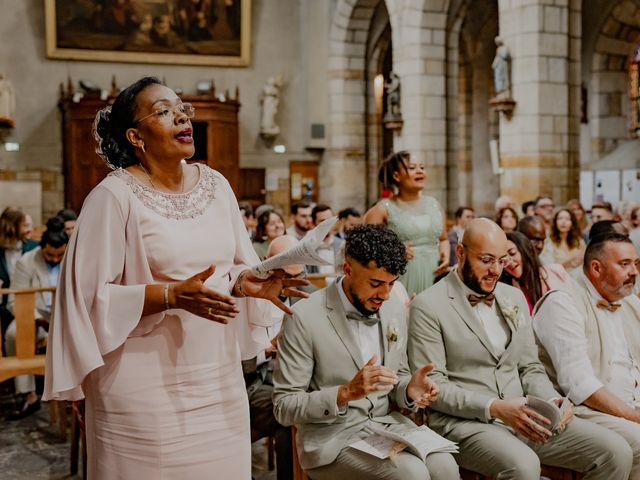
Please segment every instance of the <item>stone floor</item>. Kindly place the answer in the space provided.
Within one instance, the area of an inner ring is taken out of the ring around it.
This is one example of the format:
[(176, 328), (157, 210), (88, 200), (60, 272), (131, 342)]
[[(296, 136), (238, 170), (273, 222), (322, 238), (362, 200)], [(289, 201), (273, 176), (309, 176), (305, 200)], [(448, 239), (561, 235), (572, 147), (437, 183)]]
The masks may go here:
[[(62, 441), (57, 426), (49, 426), (49, 410), (47, 405), (43, 403), (41, 410), (28, 418), (18, 421), (8, 421), (0, 420), (0, 479), (5, 480), (44, 480), (79, 479), (81, 476), (70, 476), (68, 463), (69, 455), (69, 443)], [(252, 445), (252, 473), (255, 480), (276, 480), (275, 471), (269, 471), (267, 467), (267, 452), (263, 439)], [(12, 405), (8, 398), (0, 399), (0, 410), (2, 419)]]

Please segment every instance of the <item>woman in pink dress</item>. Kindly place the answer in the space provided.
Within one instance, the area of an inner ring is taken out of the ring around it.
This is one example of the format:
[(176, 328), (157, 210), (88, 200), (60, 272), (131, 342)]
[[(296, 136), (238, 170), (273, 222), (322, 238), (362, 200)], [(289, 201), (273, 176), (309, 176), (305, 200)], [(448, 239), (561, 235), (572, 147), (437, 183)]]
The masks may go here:
[(538, 300), (548, 291), (562, 288), (568, 283), (573, 281), (562, 265), (554, 264), (541, 265), (536, 252), (530, 240), (523, 234), (519, 232), (508, 232), (507, 236), (508, 242), (508, 251), (511, 261), (505, 268), (500, 280), (521, 290), (525, 296), (531, 313)]
[(308, 282), (287, 278), (280, 271), (263, 281), (252, 276), (247, 268), (258, 261), (245, 229), (233, 191), (222, 175), (203, 165), (186, 165), (181, 161), (194, 155), (191, 122), (195, 110), (156, 79), (148, 76), (128, 87), (116, 99), (112, 108), (100, 111), (95, 121), (98, 152), (115, 169), (87, 196), (64, 259), (49, 340), (45, 386), (45, 399), (86, 400), (86, 435), (88, 447), (88, 475), (90, 479), (250, 479), (250, 437), (248, 405), (241, 369), (240, 358), (251, 358), (266, 346), (254, 341), (252, 332), (270, 323), (269, 302), (248, 297), (266, 298), (286, 310), (278, 295), (306, 296), (294, 287)]

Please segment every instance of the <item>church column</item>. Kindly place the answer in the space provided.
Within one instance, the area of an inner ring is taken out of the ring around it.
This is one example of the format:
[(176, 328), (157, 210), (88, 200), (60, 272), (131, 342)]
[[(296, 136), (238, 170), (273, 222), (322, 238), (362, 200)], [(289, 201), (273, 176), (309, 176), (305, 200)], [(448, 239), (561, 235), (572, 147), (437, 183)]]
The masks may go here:
[(395, 150), (407, 149), (416, 157), (425, 163), (428, 177), (426, 189), (427, 193), (434, 196), (445, 206), (447, 186), (446, 179), (446, 107), (445, 70), (446, 62), (445, 29), (446, 23), (445, 2), (436, 0), (425, 0), (405, 2), (397, 0), (386, 0), (392, 29), (393, 65), (394, 72), (401, 78), (401, 105), (404, 124), (401, 130), (397, 132), (394, 141)]
[(549, 194), (561, 204), (578, 192), (577, 169), (579, 142), (579, 116), (580, 0), (557, 0), (551, 4), (537, 0), (499, 0), (500, 23), (500, 35), (512, 53), (512, 95), (517, 104), (510, 120), (501, 115), (500, 124), (500, 156), (504, 174), (500, 177), (501, 192), (520, 202), (533, 198), (540, 194)]

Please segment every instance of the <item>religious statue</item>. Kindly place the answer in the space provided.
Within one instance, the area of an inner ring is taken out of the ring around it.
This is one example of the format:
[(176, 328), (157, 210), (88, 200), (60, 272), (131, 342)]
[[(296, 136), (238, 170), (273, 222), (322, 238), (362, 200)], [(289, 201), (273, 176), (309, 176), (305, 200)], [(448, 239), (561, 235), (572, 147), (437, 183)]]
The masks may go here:
[(511, 71), (511, 57), (509, 49), (505, 46), (501, 37), (495, 37), (496, 51), (496, 55), (493, 61), (492, 66), (494, 77), (494, 81), (496, 96), (500, 97), (501, 96), (510, 97), (511, 83), (510, 75)]
[(0, 126), (7, 128), (12, 128), (14, 123), (15, 105), (15, 95), (13, 86), (9, 79), (8, 79), (0, 72)]
[(282, 80), (280, 76), (276, 78), (272, 77), (269, 78), (263, 88), (261, 101), (262, 105), (262, 109), (260, 127), (260, 135), (266, 138), (272, 138), (279, 134), (280, 130), (279, 126), (275, 122), (275, 116), (277, 112), (279, 101), (279, 95), (282, 84)]
[(387, 113), (385, 117), (400, 119), (401, 118), (400, 99), (400, 78), (394, 72), (390, 72), (389, 82), (384, 84), (387, 95)]

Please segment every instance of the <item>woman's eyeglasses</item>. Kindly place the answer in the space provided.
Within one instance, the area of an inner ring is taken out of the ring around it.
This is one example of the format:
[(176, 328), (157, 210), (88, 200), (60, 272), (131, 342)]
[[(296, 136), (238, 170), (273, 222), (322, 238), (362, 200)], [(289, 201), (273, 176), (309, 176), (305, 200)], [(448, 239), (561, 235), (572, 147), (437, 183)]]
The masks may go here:
[(195, 117), (195, 107), (190, 103), (181, 103), (171, 107), (162, 107), (134, 122), (134, 124), (138, 125), (148, 118), (155, 116), (164, 121), (169, 119), (173, 122), (177, 115), (185, 115), (190, 119)]

